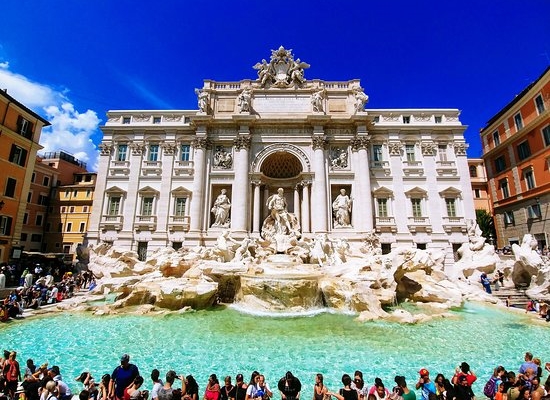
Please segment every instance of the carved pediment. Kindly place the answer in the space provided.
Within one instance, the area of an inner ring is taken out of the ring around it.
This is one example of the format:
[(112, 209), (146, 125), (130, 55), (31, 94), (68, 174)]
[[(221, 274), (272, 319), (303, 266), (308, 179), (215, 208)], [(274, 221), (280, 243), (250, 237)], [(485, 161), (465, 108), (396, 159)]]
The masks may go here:
[(395, 196), (394, 195), (393, 191), (385, 187), (381, 187), (373, 191), (373, 196), (376, 198), (392, 198)]
[(415, 188), (408, 190), (410, 191), (405, 192), (405, 195), (409, 198), (427, 198), (428, 196), (427, 197), (428, 192), (425, 190), (419, 187), (413, 187)]
[(444, 190), (439, 192), (439, 195), (444, 198), (457, 198), (461, 197), (462, 193), (460, 190), (453, 187), (448, 187), (448, 188)]

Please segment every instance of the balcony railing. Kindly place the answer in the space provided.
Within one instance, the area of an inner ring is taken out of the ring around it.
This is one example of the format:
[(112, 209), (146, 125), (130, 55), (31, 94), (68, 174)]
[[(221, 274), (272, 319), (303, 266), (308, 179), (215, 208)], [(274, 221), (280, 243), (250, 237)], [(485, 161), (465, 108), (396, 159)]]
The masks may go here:
[(105, 214), (107, 215), (102, 215), (100, 223), (100, 229), (105, 230), (117, 230), (117, 231), (122, 229), (124, 219), (122, 215), (111, 215)]
[(156, 230), (157, 220), (157, 216), (153, 215), (136, 215), (135, 217), (134, 224), (134, 228), (136, 231), (141, 230), (147, 230), (152, 231)]
[(170, 215), (170, 222), (168, 228), (171, 231), (182, 231), (186, 232), (189, 231), (190, 225), (190, 216), (176, 216), (172, 215), (171, 217)]

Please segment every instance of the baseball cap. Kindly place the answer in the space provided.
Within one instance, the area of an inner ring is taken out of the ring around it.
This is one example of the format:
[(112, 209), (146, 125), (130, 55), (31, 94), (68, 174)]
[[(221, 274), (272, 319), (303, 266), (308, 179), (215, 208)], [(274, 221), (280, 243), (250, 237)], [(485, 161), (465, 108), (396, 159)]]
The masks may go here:
[(429, 375), (429, 371), (427, 369), (423, 368), (419, 370), (419, 375), (423, 376), (428, 375)]
[(120, 359), (121, 362), (129, 362), (130, 358), (131, 357), (127, 354), (123, 354)]

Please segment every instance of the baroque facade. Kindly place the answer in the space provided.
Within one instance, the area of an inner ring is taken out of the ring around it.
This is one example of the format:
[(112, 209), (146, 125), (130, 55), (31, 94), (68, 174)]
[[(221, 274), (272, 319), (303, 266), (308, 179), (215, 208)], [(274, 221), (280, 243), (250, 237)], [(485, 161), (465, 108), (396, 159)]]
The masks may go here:
[(464, 136), (458, 109), (364, 109), (368, 99), (358, 80), (332, 82), (305, 78), (304, 71), (308, 66), (282, 47), (272, 51), (271, 58), (254, 65), (259, 77), (235, 82), (205, 81), (203, 88), (196, 90), (199, 110), (146, 111), (109, 111), (102, 142), (94, 203), (88, 231), (89, 243), (109, 242), (138, 252), (141, 258), (158, 248), (168, 246), (212, 245), (221, 232), (230, 229), (233, 237), (267, 238), (272, 204), (283, 204), (292, 217), (283, 221), (294, 234), (306, 239), (322, 233), (357, 243), (374, 230), (379, 234), (385, 252), (400, 244), (445, 250), (450, 261), (454, 251), (467, 240), (466, 219), (475, 219)]

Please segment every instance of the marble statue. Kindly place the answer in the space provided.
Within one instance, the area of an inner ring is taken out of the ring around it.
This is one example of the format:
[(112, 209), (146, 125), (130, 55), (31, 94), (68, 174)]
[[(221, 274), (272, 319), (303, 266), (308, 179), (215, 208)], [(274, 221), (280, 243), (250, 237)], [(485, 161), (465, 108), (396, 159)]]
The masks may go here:
[(231, 203), (227, 194), (227, 189), (222, 189), (221, 192), (216, 199), (212, 208), (211, 211), (214, 215), (214, 222), (211, 227), (228, 227), (230, 223), (229, 214), (231, 206)]
[(277, 50), (272, 50), (271, 57), (269, 63), (264, 59), (252, 67), (258, 71), (258, 83), (260, 87), (265, 88), (271, 86), (283, 88), (294, 86), (302, 87), (306, 82), (303, 71), (311, 66), (298, 58), (295, 61), (291, 50), (287, 50), (282, 46)]
[(344, 148), (336, 148), (332, 151), (331, 158), (331, 165), (332, 169), (343, 169), (348, 168), (348, 154), (346, 149)]
[(232, 166), (233, 161), (232, 154), (224, 149), (224, 148), (220, 146), (219, 148), (218, 146), (214, 155), (213, 164), (214, 168), (221, 169), (230, 169)]
[(199, 111), (202, 113), (206, 113), (208, 112), (208, 108), (209, 94), (205, 90), (195, 89), (195, 92), (198, 97), (198, 103)]
[(322, 103), (325, 96), (325, 89), (320, 89), (313, 93), (311, 97), (311, 102), (313, 110), (313, 112), (323, 112), (323, 105)]
[(288, 212), (287, 206), (287, 202), (284, 196), (284, 192), (283, 188), (279, 188), (276, 193), (268, 198), (266, 205), (270, 213), (264, 221), (262, 228), (262, 237), (266, 238), (270, 238), (276, 235), (290, 236), (291, 235), (299, 237), (299, 224), (297, 218), (293, 214)]
[(238, 102), (239, 112), (241, 113), (246, 112), (250, 112), (251, 110), (251, 91), (247, 88), (246, 88), (239, 94), (238, 98)]
[(334, 215), (334, 228), (351, 227), (351, 219), (350, 215), (351, 211), (352, 201), (346, 193), (346, 189), (341, 189), (340, 193), (332, 203), (332, 207)]
[(369, 99), (367, 95), (364, 92), (362, 88), (359, 88), (354, 90), (355, 101), (354, 105), (355, 111), (356, 113), (360, 112), (364, 112), (364, 108)]

